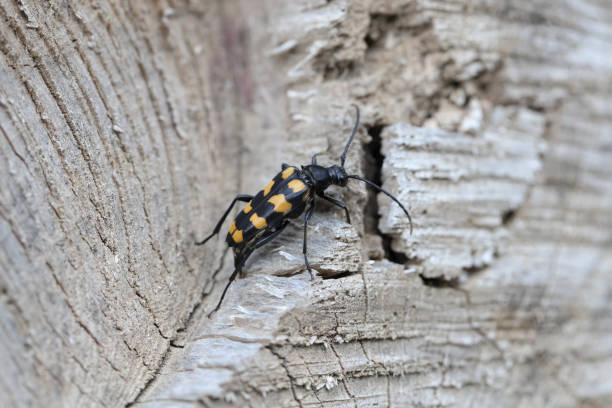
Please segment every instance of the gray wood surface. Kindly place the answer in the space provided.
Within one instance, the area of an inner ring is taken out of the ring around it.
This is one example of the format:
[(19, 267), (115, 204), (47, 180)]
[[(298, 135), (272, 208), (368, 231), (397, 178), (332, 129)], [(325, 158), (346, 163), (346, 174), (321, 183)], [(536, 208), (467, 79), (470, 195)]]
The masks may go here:
[[(542, 406), (608, 406), (612, 405), (612, 12), (607, 0), (466, 1), (440, 0), (278, 1), (131, 2), (0, 1), (0, 355), (0, 406), (275, 407)], [(209, 233), (235, 194), (257, 192), (280, 168), (280, 163), (308, 164), (313, 153), (327, 151), (321, 162), (336, 164), (354, 120), (353, 103), (361, 107), (362, 125), (347, 159), (347, 170), (383, 183), (409, 207), (415, 226), (411, 236), (405, 215), (389, 199), (352, 180), (347, 189), (331, 188), (331, 194), (349, 205), (353, 224), (347, 225), (342, 211), (321, 202), (309, 228), (309, 255), (318, 277), (312, 282), (302, 266), (302, 219), (248, 261), (246, 278), (235, 281), (220, 312), (207, 320), (232, 270), (232, 255), (224, 251), (224, 232), (201, 248), (193, 243)]]

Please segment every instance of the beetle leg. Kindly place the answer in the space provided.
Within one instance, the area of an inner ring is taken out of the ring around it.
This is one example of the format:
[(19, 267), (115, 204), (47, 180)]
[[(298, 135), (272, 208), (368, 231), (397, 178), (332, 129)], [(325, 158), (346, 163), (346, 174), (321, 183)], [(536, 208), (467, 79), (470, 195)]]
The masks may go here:
[[(322, 155), (326, 155), (329, 153), (326, 151), (324, 151), (322, 152), (315, 153), (312, 157), (311, 162), (312, 165), (317, 165), (317, 156)], [(328, 149), (329, 151), (329, 148)]]
[(286, 220), (277, 230), (265, 235), (257, 241), (254, 244), (253, 250), (257, 249), (264, 245), (278, 236), (283, 230), (286, 226), (288, 222)]
[(237, 263), (235, 268), (229, 279), (229, 280), (224, 289), (216, 307), (208, 314), (208, 318), (209, 318), (213, 315), (212, 314), (219, 310), (220, 307), (228, 289), (232, 282), (235, 280), (236, 276), (242, 268), (248, 256), (243, 258)]
[(310, 274), (311, 280), (313, 280), (314, 276), (310, 265), (308, 260), (307, 253), (307, 234), (308, 222), (311, 217), (314, 207), (314, 199), (306, 211), (304, 222), (304, 231), (303, 250), (304, 258), (306, 266)]
[(331, 142), (329, 138), (327, 140), (328, 144), (327, 149), (326, 151), (316, 153), (312, 156), (311, 163), (313, 165), (317, 165), (317, 161), (316, 157), (319, 155), (324, 155), (328, 154), (331, 149)]
[(348, 209), (344, 203), (331, 197), (327, 196), (322, 193), (317, 195), (321, 196), (320, 197), (333, 204), (343, 209), (344, 209), (346, 217), (348, 224), (351, 224), (350, 215)]
[(197, 245), (201, 245), (205, 244), (208, 240), (218, 233), (223, 223), (234, 205), (237, 201), (246, 202), (250, 201), (253, 197), (252, 195), (242, 194), (238, 194), (234, 199), (221, 218), (217, 224), (213, 232), (207, 237), (203, 240), (195, 243)]
[[(269, 242), (275, 238), (281, 233), (288, 223), (286, 220), (277, 230), (267, 233), (254, 242), (244, 257), (245, 262), (254, 250), (259, 248)], [(241, 273), (241, 278), (244, 275)]]
[(277, 237), (283, 230), (286, 226), (288, 222), (284, 222), (276, 231), (273, 231), (265, 235), (253, 244), (253, 246), (246, 249), (245, 252), (239, 254), (236, 258), (235, 265), (235, 269), (229, 279), (229, 280), (224, 289), (216, 307), (208, 315), (209, 319), (212, 315), (212, 314), (219, 310), (220, 307), (228, 289), (231, 284), (235, 279), (238, 273), (241, 273), (243, 266), (254, 250), (262, 246)]

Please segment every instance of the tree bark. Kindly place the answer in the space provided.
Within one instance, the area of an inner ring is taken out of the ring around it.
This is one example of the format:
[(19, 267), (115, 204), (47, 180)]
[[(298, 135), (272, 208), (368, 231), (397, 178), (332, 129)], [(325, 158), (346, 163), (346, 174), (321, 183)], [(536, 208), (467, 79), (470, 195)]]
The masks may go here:
[[(248, 406), (252, 407), (559, 406), (608, 406), (612, 404), (612, 185), (609, 168), (612, 161), (612, 14), (606, 1), (588, 0), (491, 2), (439, 0), (346, 0), (162, 2), (1, 2), (0, 7), (0, 174), (5, 181), (0, 191), (0, 406)], [(415, 224), (412, 235), (405, 214), (388, 197), (370, 192), (358, 181), (330, 191), (349, 206), (352, 224), (346, 224), (343, 211), (319, 201), (309, 228), (309, 257), (318, 277), (310, 281), (302, 256), (303, 220), (294, 221), (283, 235), (257, 252), (246, 266), (247, 277), (234, 282), (219, 312), (208, 319), (233, 268), (222, 233), (202, 247), (193, 245), (209, 233), (236, 193), (255, 194), (280, 168), (280, 163), (307, 164), (315, 152), (326, 165), (336, 164), (355, 120), (351, 103), (361, 107), (362, 125), (347, 158), (347, 170), (380, 183), (408, 206)]]

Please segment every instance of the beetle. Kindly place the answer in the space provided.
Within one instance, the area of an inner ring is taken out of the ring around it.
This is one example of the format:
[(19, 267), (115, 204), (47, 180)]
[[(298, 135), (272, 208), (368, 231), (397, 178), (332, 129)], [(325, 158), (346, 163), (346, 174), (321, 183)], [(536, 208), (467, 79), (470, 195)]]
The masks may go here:
[(347, 207), (344, 203), (325, 194), (325, 190), (331, 185), (346, 186), (350, 178), (363, 182), (388, 196), (399, 205), (409, 219), (411, 235), (413, 226), (410, 214), (398, 199), (377, 184), (358, 175), (348, 175), (344, 168), (347, 152), (358, 129), (360, 116), (358, 107), (354, 106), (356, 110), (356, 118), (354, 127), (340, 159), (340, 166), (335, 165), (324, 167), (317, 164), (317, 154), (313, 155), (310, 165), (296, 167), (283, 163), (280, 172), (261, 190), (255, 195), (240, 194), (235, 197), (217, 224), (212, 233), (195, 245), (203, 245), (220, 231), (223, 223), (237, 201), (248, 203), (237, 215), (229, 228), (226, 238), (226, 244), (234, 250), (234, 269), (215, 309), (208, 314), (208, 318), (219, 309), (229, 287), (243, 267), (248, 258), (254, 251), (278, 236), (288, 224), (289, 219), (296, 218), (305, 212), (304, 223), (303, 254), (306, 267), (312, 279), (314, 278), (307, 254), (307, 227), (315, 206), (315, 195), (343, 209), (350, 225), (350, 215)]

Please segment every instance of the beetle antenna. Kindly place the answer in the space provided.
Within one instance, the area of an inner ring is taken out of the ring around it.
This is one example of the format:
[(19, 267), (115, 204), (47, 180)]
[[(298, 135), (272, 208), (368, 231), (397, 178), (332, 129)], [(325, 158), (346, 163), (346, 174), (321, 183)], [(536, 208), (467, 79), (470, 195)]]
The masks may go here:
[(399, 200), (398, 200), (390, 193), (381, 187), (374, 183), (357, 175), (348, 175), (348, 178), (350, 178), (362, 181), (385, 194), (398, 204), (404, 212), (408, 218), (410, 225), (410, 233), (412, 236), (413, 229), (413, 225), (411, 217), (406, 209)]
[(341, 168), (344, 169), (344, 165), (346, 157), (347, 152), (354, 137), (358, 129), (360, 114), (359, 109), (357, 105), (352, 105), (355, 107), (356, 111), (356, 119), (354, 127), (351, 135), (349, 139), (341, 156)]

